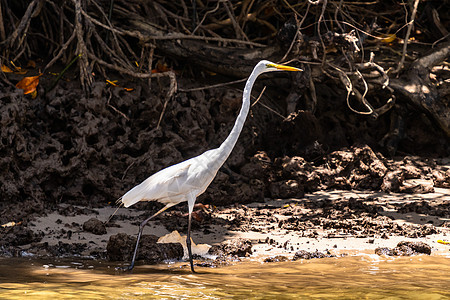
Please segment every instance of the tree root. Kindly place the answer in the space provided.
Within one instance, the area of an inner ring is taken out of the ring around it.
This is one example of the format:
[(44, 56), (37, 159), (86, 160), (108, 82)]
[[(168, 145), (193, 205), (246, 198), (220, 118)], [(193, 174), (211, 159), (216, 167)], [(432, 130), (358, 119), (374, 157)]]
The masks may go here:
[[(399, 93), (424, 112), (450, 137), (450, 114), (447, 106), (443, 104), (429, 78), (429, 69), (449, 56), (450, 48), (448, 43), (436, 49), (430, 54), (415, 60), (399, 79), (394, 78), (377, 54), (378, 62), (372, 52), (368, 61), (367, 43), (382, 43), (379, 48), (395, 50), (387, 44), (376, 23), (377, 18), (383, 18), (393, 24), (387, 31), (407, 29), (399, 69), (411, 56), (406, 53), (408, 38), (413, 33), (413, 20), (417, 26), (421, 11), (416, 0), (407, 24), (399, 24), (407, 10), (398, 6), (382, 16), (376, 8), (387, 8), (381, 3), (362, 4), (355, 2), (308, 1), (294, 6), (283, 0), (278, 7), (269, 1), (245, 1), (239, 4), (232, 1), (220, 1), (209, 7), (201, 1), (195, 1), (196, 6), (185, 0), (175, 2), (163, 1), (109, 1), (79, 0), (63, 1), (61, 5), (53, 0), (34, 0), (29, 2), (17, 1), (19, 9), (15, 11), (9, 2), (1, 2), (0, 7), (0, 37), (4, 38), (0, 58), (0, 64), (28, 58), (37, 50), (35, 36), (46, 43), (46, 49), (53, 55), (43, 68), (45, 72), (60, 61), (65, 65), (79, 55), (78, 65), (79, 81), (84, 91), (88, 94), (96, 72), (107, 78), (108, 71), (114, 71), (124, 76), (148, 80), (155, 77), (169, 76), (171, 84), (161, 116), (176, 87), (175, 74), (170, 72), (152, 73), (154, 57), (170, 57), (213, 72), (240, 78), (246, 77), (255, 63), (263, 58), (281, 62), (287, 59), (308, 65), (311, 72), (305, 72), (301, 91), (297, 90), (293, 94), (287, 109), (288, 113), (293, 113), (301, 99), (306, 99), (303, 107), (315, 113), (318, 103), (315, 86), (327, 78), (347, 91), (346, 101), (349, 109), (354, 113), (375, 119), (391, 110)], [(445, 34), (437, 9), (433, 6), (431, 20), (441, 34)], [(273, 20), (283, 25), (277, 32)], [(39, 17), (41, 21), (33, 23), (34, 19)], [(257, 25), (257, 29), (251, 27), (253, 23)]]
[(400, 79), (391, 79), (390, 87), (399, 92), (404, 96), (416, 107), (423, 111), (433, 120), (434, 120), (447, 136), (450, 137), (450, 107), (442, 102), (435, 86), (431, 83), (429, 74), (432, 67), (445, 60), (450, 56), (450, 43), (446, 43), (433, 51), (427, 55), (420, 58), (413, 62), (410, 67)]

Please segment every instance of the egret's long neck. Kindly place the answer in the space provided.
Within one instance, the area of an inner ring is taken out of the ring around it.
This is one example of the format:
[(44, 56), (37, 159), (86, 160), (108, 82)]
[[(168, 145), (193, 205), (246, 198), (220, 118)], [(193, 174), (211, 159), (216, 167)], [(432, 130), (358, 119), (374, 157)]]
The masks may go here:
[(234, 125), (229, 135), (226, 139), (221, 145), (218, 149), (220, 153), (220, 157), (216, 161), (216, 167), (220, 168), (232, 151), (236, 143), (244, 125), (247, 116), (249, 111), (251, 91), (256, 78), (259, 74), (254, 70), (249, 77), (246, 83), (243, 94), (242, 101), (242, 106), (236, 120)]

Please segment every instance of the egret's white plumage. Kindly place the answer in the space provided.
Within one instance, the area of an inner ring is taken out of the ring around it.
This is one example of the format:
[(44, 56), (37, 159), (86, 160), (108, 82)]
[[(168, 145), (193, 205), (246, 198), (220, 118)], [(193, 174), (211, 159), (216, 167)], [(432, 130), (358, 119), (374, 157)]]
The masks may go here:
[(253, 70), (246, 83), (243, 95), (243, 101), (241, 109), (233, 128), (227, 139), (223, 142), (219, 148), (209, 150), (200, 155), (164, 169), (156, 173), (129, 191), (119, 199), (126, 208), (140, 201), (157, 201), (166, 205), (165, 207), (141, 223), (133, 258), (129, 269), (133, 268), (140, 238), (143, 228), (150, 219), (162, 212), (168, 208), (181, 202), (187, 201), (189, 208), (189, 216), (187, 242), (191, 268), (194, 273), (194, 271), (190, 246), (190, 236), (191, 214), (197, 197), (205, 191), (216, 175), (218, 171), (230, 154), (236, 143), (242, 129), (250, 107), (250, 96), (253, 85), (257, 77), (262, 73), (274, 71), (302, 71), (299, 69), (292, 67), (280, 65), (264, 60), (258, 63)]

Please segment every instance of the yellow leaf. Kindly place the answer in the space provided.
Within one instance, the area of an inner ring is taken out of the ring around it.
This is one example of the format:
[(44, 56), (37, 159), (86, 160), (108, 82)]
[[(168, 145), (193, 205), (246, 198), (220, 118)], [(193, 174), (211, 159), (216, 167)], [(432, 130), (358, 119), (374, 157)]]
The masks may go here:
[(11, 73), (13, 72), (8, 66), (2, 65), (1, 68), (2, 72), (7, 73)]
[(114, 86), (119, 86), (115, 83), (117, 83), (117, 80), (112, 81), (107, 79), (106, 78), (106, 82)]
[(129, 92), (134, 90), (134, 88), (125, 88), (124, 86), (124, 90), (128, 91)]
[(36, 75), (38, 76), (25, 77), (16, 84), (16, 87), (24, 90), (24, 94), (32, 94), (32, 98), (34, 99), (35, 98), (37, 94), (33, 96), (32, 92), (36, 92), (36, 89), (39, 83), (39, 77), (43, 75), (43, 74)]
[(384, 34), (379, 37), (383, 43), (389, 43), (393, 42), (396, 38), (396, 35), (394, 34)]

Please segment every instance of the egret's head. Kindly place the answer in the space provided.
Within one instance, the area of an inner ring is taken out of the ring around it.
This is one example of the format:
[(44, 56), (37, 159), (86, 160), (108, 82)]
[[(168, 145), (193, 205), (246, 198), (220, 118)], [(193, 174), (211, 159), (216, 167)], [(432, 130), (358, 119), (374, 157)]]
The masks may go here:
[(259, 65), (261, 73), (276, 71), (304, 71), (301, 69), (289, 66), (277, 64), (266, 60), (262, 60), (264, 61), (260, 61), (258, 65)]

